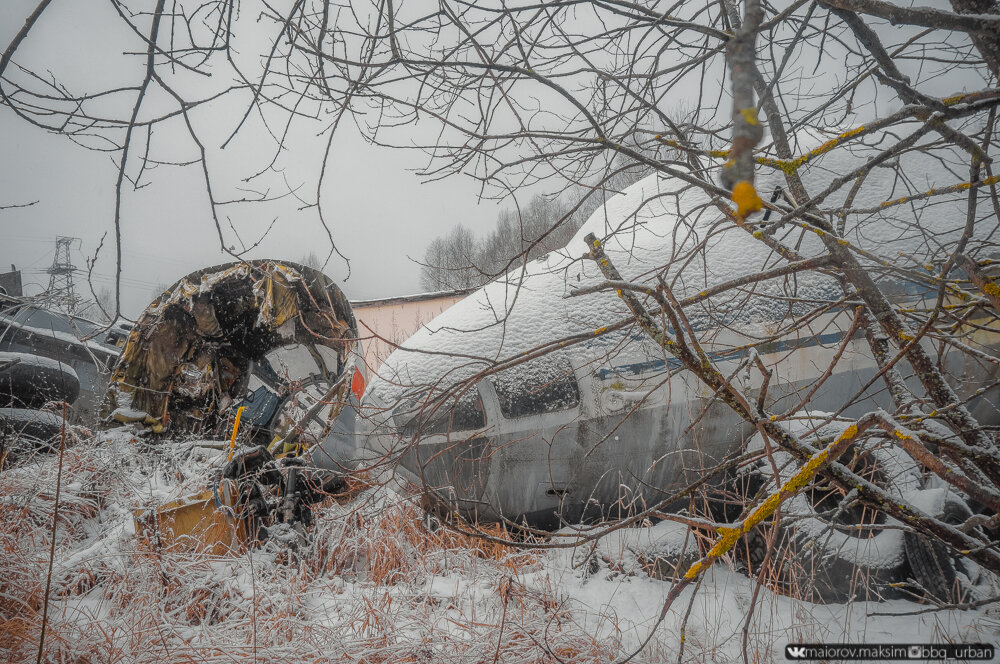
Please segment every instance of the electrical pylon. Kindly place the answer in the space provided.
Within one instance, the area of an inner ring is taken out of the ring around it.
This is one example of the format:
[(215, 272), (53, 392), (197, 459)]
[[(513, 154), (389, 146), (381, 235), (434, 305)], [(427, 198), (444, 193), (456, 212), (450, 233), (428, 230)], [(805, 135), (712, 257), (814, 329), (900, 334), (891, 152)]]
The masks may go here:
[(77, 268), (71, 262), (70, 252), (72, 243), (79, 240), (78, 238), (59, 236), (56, 240), (56, 246), (54, 258), (52, 264), (46, 272), (50, 275), (48, 287), (45, 294), (48, 299), (62, 304), (72, 310), (77, 305), (73, 274)]

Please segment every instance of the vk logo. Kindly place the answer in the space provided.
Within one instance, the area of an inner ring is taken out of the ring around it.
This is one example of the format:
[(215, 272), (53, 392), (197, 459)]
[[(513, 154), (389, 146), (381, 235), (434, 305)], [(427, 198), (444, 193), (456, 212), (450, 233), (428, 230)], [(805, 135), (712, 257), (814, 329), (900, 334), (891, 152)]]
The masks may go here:
[(806, 656), (806, 648), (802, 646), (798, 646), (786, 645), (786, 659), (804, 659)]

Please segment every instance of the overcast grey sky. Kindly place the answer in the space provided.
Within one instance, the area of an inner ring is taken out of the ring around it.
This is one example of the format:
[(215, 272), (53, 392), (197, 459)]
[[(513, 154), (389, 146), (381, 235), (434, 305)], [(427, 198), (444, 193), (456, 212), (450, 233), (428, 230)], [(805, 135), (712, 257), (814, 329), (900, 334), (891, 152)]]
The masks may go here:
[[(423, 185), (412, 171), (427, 164), (418, 151), (377, 147), (367, 144), (348, 120), (336, 133), (320, 198), (337, 246), (351, 261), (351, 277), (342, 285), (349, 298), (361, 299), (419, 292), (419, 268), (410, 258), (420, 259), (431, 239), (461, 222), (480, 235), (492, 227), (498, 211), (497, 203), (478, 200), (478, 182), (459, 176)], [(109, 234), (96, 269), (95, 289), (112, 285), (114, 189), (119, 152), (97, 139), (80, 139), (96, 151), (30, 125), (0, 106), (0, 207), (36, 202), (30, 207), (0, 209), (0, 269), (14, 263), (23, 270), (30, 293), (44, 288), (57, 234), (81, 238), (73, 257), (79, 267), (94, 252), (104, 233)], [(126, 187), (122, 209), (123, 273), (123, 310), (130, 315), (138, 314), (159, 288), (196, 269), (231, 260), (220, 248), (201, 170), (196, 150), (180, 118), (157, 123), (150, 154), (165, 163), (147, 165), (139, 178), (140, 188)], [(54, 0), (16, 54), (13, 62), (67, 86), (72, 95), (139, 84), (144, 43), (126, 29), (108, 1)], [(252, 183), (256, 191), (273, 193), (288, 185), (300, 195), (262, 204), (229, 206), (221, 210), (223, 231), (234, 250), (260, 242), (247, 256), (298, 260), (311, 253), (325, 257), (329, 246), (315, 211), (303, 205), (315, 199), (317, 177), (326, 140), (323, 123), (304, 118), (294, 124), (272, 171)], [(191, 110), (191, 118), (205, 146), (217, 201), (243, 197), (244, 179), (266, 167), (276, 144), (262, 122), (280, 136), (282, 123), (252, 115), (235, 140), (222, 150), (251, 98), (245, 91)], [(949, 93), (983, 84), (965, 74), (913, 59), (899, 62), (905, 73), (918, 75), (922, 91)], [(233, 53), (252, 81), (262, 59), (247, 43), (266, 45), (273, 26), (246, 11), (233, 28), (243, 39)], [(8, 44), (38, 0), (6, 0), (0, 4), (0, 44)], [(190, 100), (233, 84), (234, 74), (213, 62), (212, 77), (176, 81)], [(132, 90), (94, 102), (98, 112), (126, 119), (136, 96)], [(886, 112), (900, 103), (892, 94), (865, 101), (863, 92), (853, 101), (867, 113)], [(144, 102), (142, 120), (177, 107), (161, 90)], [(433, 143), (436, 126), (420, 127), (421, 136), (396, 131), (393, 141)], [(326, 271), (340, 281), (347, 275), (346, 265), (335, 256)], [(895, 41), (916, 29), (880, 26)], [(139, 176), (139, 146), (128, 163), (130, 177)], [(12, 65), (4, 77), (24, 82), (28, 77)], [(819, 82), (808, 76), (797, 81), (807, 93)], [(152, 0), (136, 0), (128, 8), (151, 7)], [(724, 81), (721, 67), (714, 73), (716, 88)], [(315, 111), (328, 123), (330, 108)], [(697, 80), (691, 84), (691, 99), (697, 99)], [(808, 72), (812, 63), (794, 63)], [(672, 94), (670, 104), (686, 101)]]
[[(419, 152), (369, 146), (353, 128), (337, 132), (321, 198), (338, 247), (351, 261), (351, 277), (342, 285), (349, 298), (359, 299), (419, 292), (419, 268), (409, 257), (420, 259), (429, 240), (460, 222), (480, 233), (492, 225), (499, 207), (492, 201), (477, 201), (478, 185), (470, 179), (456, 178), (422, 184), (412, 170), (425, 164)], [(0, 207), (38, 202), (29, 207), (0, 209), (0, 270), (14, 264), (23, 271), (29, 293), (44, 288), (57, 234), (81, 238), (73, 253), (76, 266), (83, 267), (85, 255), (92, 255), (105, 232), (109, 234), (96, 267), (95, 290), (111, 285), (114, 268), (112, 236), (117, 153), (93, 151), (30, 125), (2, 106), (0, 114)], [(127, 189), (123, 205), (123, 310), (135, 316), (152, 298), (155, 290), (200, 267), (233, 260), (220, 251), (199, 164), (184, 166), (164, 165), (144, 175), (142, 190)], [(14, 64), (50, 69), (57, 80), (80, 88), (113, 80), (115, 70), (126, 76), (137, 71), (137, 57), (121, 53), (136, 44), (115, 47), (119, 18), (93, 9), (110, 3), (58, 2), (54, 2), (14, 57)], [(250, 256), (298, 260), (312, 252), (325, 257), (329, 244), (313, 210), (301, 210), (302, 202), (289, 198), (254, 209), (241, 205), (228, 211), (248, 246), (277, 217), (277, 223)], [(201, 128), (211, 126), (210, 163), (220, 172), (238, 178), (267, 164), (273, 144), (258, 126), (223, 153), (211, 154), (235, 126), (235, 104), (220, 104), (201, 113)], [(318, 124), (294, 130), (278, 166), (291, 184), (303, 183), (303, 197), (312, 199), (325, 137), (317, 137)], [(0, 43), (7, 45), (36, 4), (36, 0), (6, 0), (0, 7)], [(190, 142), (179, 123), (165, 125), (153, 140), (160, 152), (181, 161), (193, 158)], [(344, 263), (334, 256), (326, 271), (339, 280), (346, 276)], [(229, 198), (233, 193), (217, 183), (223, 191), (218, 198)], [(77, 289), (86, 289), (83, 276), (78, 274)]]

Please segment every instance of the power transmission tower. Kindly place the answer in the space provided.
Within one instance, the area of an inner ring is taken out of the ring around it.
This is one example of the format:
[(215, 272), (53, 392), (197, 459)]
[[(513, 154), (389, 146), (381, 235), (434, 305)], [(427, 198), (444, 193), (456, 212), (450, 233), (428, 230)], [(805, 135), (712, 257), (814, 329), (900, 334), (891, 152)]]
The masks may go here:
[(56, 240), (56, 247), (53, 262), (47, 271), (50, 277), (48, 287), (45, 293), (46, 298), (55, 303), (63, 305), (71, 312), (77, 306), (77, 299), (75, 291), (73, 274), (77, 268), (71, 262), (70, 252), (72, 243), (79, 240), (78, 238), (59, 236)]

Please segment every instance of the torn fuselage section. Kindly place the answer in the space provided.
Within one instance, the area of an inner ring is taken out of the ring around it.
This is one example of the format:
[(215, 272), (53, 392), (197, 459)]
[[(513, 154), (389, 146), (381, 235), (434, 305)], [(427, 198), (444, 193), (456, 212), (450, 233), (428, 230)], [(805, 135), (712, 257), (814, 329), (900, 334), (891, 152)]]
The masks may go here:
[(318, 437), (326, 424), (334, 420), (350, 394), (353, 373), (361, 370), (357, 326), (349, 304), (340, 289), (321, 272), (289, 262), (258, 260), (217, 266), (192, 273), (161, 294), (144, 312), (129, 335), (121, 357), (114, 370), (105, 401), (105, 415), (118, 423), (140, 422), (154, 432), (219, 434), (237, 405), (246, 405), (247, 423), (257, 429), (258, 443), (270, 444), (283, 426), (282, 437), (287, 439), (299, 416), (318, 423)]
[(192, 435), (225, 440), (214, 444), (226, 460), (211, 474), (206, 492), (141, 513), (142, 524), (150, 518), (169, 527), (176, 542), (192, 540), (205, 544), (221, 512), (239, 535), (222, 544), (255, 544), (273, 536), (269, 529), (280, 524), (287, 534), (309, 524), (309, 506), (345, 484), (339, 469), (313, 461), (311, 453), (329, 434), (355, 422), (355, 410), (365, 383), (365, 371), (355, 318), (341, 290), (321, 272), (288, 262), (257, 260), (208, 268), (189, 275), (164, 292), (147, 308), (129, 334), (105, 399), (105, 415), (110, 422), (134, 424), (155, 435)]

